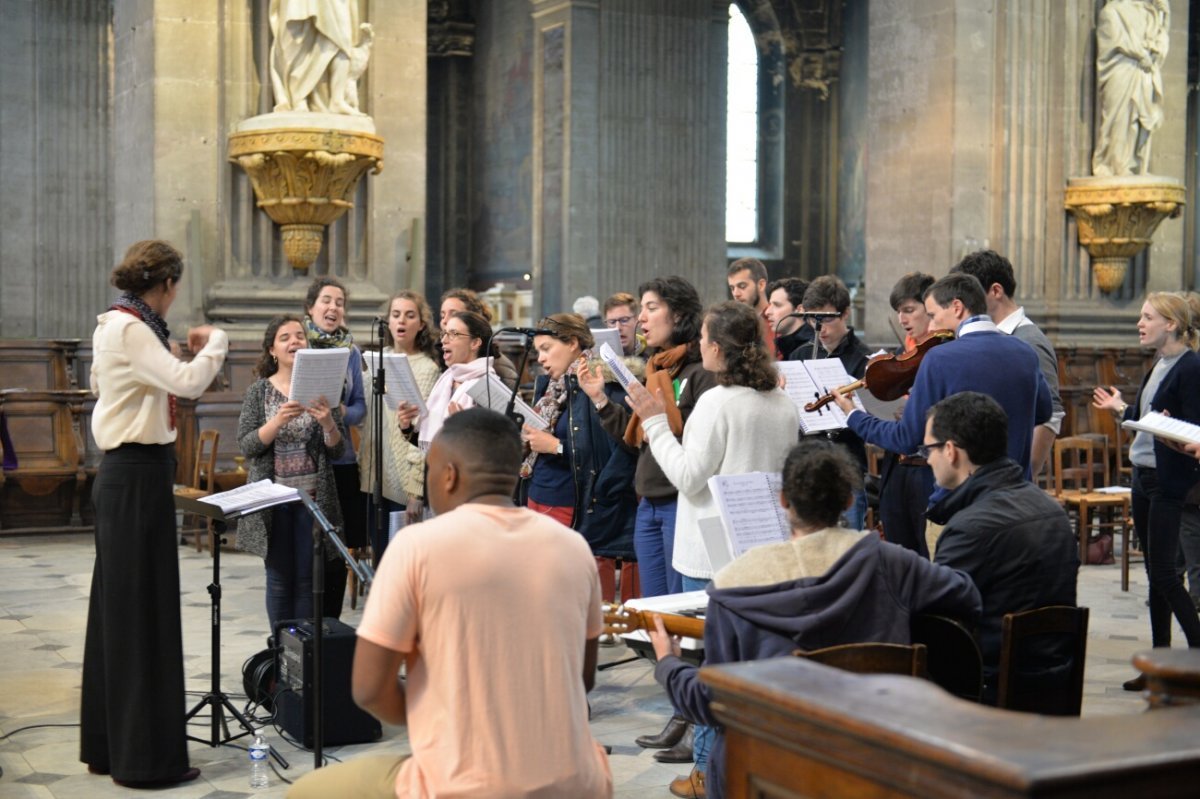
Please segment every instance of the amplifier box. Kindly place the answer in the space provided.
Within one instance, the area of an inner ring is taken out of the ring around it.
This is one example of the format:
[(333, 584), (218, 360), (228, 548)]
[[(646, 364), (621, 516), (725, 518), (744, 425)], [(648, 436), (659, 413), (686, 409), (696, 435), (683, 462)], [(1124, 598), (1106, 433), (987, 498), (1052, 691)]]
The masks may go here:
[[(330, 746), (377, 741), (382, 735), (381, 722), (355, 705), (351, 692), (351, 673), (356, 639), (354, 629), (334, 618), (324, 618), (323, 622), (321, 675), (322, 693), (323, 745)], [(314, 746), (313, 710), (315, 705), (313, 687), (313, 628), (310, 620), (283, 621), (276, 630), (276, 665), (277, 671), (276, 720), (281, 728), (308, 748)]]

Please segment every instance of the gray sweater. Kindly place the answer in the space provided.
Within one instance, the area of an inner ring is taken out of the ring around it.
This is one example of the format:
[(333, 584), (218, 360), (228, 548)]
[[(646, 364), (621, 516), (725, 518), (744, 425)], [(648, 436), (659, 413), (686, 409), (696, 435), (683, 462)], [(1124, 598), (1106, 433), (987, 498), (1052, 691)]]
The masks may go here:
[[(258, 430), (266, 423), (265, 396), (269, 382), (265, 379), (259, 379), (246, 389), (237, 432), (240, 449), (247, 460), (248, 482), (274, 478), (275, 456), (273, 444), (264, 444), (258, 436)], [(306, 448), (317, 467), (317, 484), (316, 503), (331, 523), (340, 530), (343, 522), (331, 465), (332, 460), (340, 456), (346, 445), (346, 436), (342, 423), (340, 409), (335, 406), (332, 410), (334, 420), (342, 434), (337, 445), (325, 446), (320, 426), (315, 426)], [(269, 509), (243, 517), (238, 523), (237, 548), (266, 558), (272, 514)], [(326, 557), (331, 560), (338, 557), (337, 549), (326, 546)]]

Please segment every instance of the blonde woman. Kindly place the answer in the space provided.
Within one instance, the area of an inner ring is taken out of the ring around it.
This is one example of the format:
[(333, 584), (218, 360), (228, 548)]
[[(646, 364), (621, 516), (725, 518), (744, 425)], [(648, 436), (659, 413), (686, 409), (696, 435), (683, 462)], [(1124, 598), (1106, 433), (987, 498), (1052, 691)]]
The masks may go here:
[[(1150, 615), (1153, 647), (1171, 646), (1171, 616), (1177, 618), (1191, 647), (1200, 647), (1200, 619), (1176, 567), (1183, 499), (1200, 478), (1200, 463), (1158, 438), (1139, 432), (1130, 445), (1130, 459), (1134, 467), (1132, 507), (1135, 528), (1142, 544), (1149, 581)], [(1094, 406), (1114, 412), (1123, 420), (1140, 418), (1153, 410), (1190, 422), (1200, 423), (1200, 358), (1195, 351), (1200, 339), (1189, 302), (1176, 294), (1157, 292), (1149, 294), (1143, 305), (1137, 326), (1140, 346), (1154, 349), (1157, 357), (1132, 406), (1124, 401), (1119, 389), (1098, 387), (1094, 390)], [(1144, 675), (1124, 683), (1126, 690), (1141, 690), (1144, 686)]]

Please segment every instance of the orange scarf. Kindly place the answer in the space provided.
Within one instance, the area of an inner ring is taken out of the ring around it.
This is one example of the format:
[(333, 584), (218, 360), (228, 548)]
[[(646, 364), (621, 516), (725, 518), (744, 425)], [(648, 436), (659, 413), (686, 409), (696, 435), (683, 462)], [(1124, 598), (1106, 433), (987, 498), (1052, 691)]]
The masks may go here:
[[(682, 436), (683, 420), (675, 399), (673, 380), (687, 362), (688, 344), (682, 344), (660, 352), (651, 357), (647, 364), (646, 373), (646, 388), (654, 396), (656, 391), (660, 391), (666, 408), (666, 413), (671, 431), (677, 437)], [(624, 443), (637, 450), (644, 441), (644, 433), (639, 416), (635, 413), (631, 417), (624, 435)]]

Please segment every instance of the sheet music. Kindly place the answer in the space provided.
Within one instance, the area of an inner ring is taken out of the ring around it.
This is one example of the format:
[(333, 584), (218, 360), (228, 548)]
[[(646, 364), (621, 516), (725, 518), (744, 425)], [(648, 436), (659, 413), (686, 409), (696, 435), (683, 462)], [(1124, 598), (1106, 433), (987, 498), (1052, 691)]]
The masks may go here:
[(824, 394), (802, 361), (781, 361), (775, 365), (786, 380), (785, 392), (796, 406), (799, 412), (801, 428), (804, 433), (838, 430), (846, 426), (845, 417), (836, 405), (831, 404), (816, 411), (806, 411), (803, 406), (820, 398)]
[(1185, 444), (1195, 444), (1200, 443), (1200, 426), (1156, 412), (1149, 412), (1142, 416), (1140, 420), (1129, 420), (1122, 422), (1122, 427)]
[(198, 500), (219, 507), (224, 514), (245, 513), (299, 500), (300, 496), (298, 489), (278, 484), (268, 478), (227, 491), (209, 495)]
[[(494, 373), (488, 372), (486, 379), (480, 379), (468, 388), (467, 392), (478, 406), (492, 409), (502, 414), (506, 411), (509, 400), (512, 395), (512, 390), (507, 386)], [(526, 425), (541, 430), (546, 430), (549, 426), (546, 420), (537, 413), (534, 409), (522, 400), (518, 393), (513, 409), (524, 416)]]
[(609, 345), (606, 343), (601, 345), (599, 350), (601, 359), (615, 375), (622, 388), (628, 390), (629, 385), (637, 380), (624, 362)]
[(319, 397), (324, 396), (332, 408), (340, 404), (351, 351), (347, 348), (319, 349), (305, 348), (296, 352), (288, 398), (307, 407)]
[(604, 328), (589, 328), (595, 342), (594, 351), (598, 352), (600, 347), (606, 344), (616, 353), (623, 353), (623, 348), (618, 330), (614, 328), (602, 327)]
[(709, 479), (708, 486), (717, 503), (729, 542), (732, 555), (735, 559), (756, 546), (788, 540), (791, 534), (791, 524), (779, 502), (779, 492), (783, 477), (778, 473), (753, 472), (739, 475), (718, 475)]
[[(390, 411), (395, 412), (400, 402), (406, 402), (417, 406), (422, 416), (427, 415), (427, 409), (406, 354), (401, 353), (385, 353), (383, 357), (385, 380), (385, 388), (384, 401)], [(371, 375), (378, 370), (379, 354), (371, 351), (363, 353)]]
[[(814, 381), (822, 389), (822, 393), (828, 393), (836, 388), (856, 382), (856, 378), (848, 374), (840, 358), (826, 358), (806, 361), (802, 362), (808, 369)], [(858, 396), (858, 391), (851, 399), (855, 407), (860, 410), (866, 410)], [(842, 413), (843, 425), (845, 417)], [(837, 409), (840, 415), (842, 410)]]

